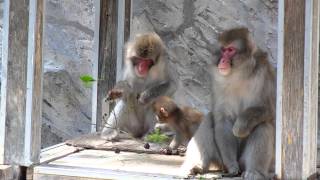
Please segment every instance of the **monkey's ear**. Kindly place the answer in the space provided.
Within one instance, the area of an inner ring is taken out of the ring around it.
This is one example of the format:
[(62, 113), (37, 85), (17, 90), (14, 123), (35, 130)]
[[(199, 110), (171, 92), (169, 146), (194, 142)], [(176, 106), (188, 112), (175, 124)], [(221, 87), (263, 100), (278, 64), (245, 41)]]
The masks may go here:
[(163, 107), (161, 107), (160, 110), (160, 115), (167, 118), (169, 115), (168, 111)]

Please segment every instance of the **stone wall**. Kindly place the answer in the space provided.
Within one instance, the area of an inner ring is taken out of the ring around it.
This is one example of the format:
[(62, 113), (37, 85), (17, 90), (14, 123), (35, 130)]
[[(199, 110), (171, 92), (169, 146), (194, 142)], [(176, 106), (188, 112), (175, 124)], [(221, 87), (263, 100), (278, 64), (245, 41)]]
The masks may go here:
[(261, 48), (268, 52), (270, 60), (274, 65), (276, 64), (277, 32), (277, 1), (273, 0), (243, 0), (239, 1), (229, 0), (219, 0), (215, 1), (209, 0), (196, 0), (192, 1), (182, 0), (159, 0), (155, 1), (145, 0), (134, 0), (133, 7), (132, 34), (148, 31), (154, 31), (158, 33), (165, 42), (170, 56), (170, 63), (173, 68), (180, 83), (176, 97), (179, 102), (200, 108), (205, 113), (208, 109), (208, 105), (210, 98), (209, 74), (206, 67), (210, 62), (212, 58), (212, 49), (217, 44), (216, 35), (223, 30), (233, 27), (242, 26), (248, 27), (253, 34), (254, 39)]
[(91, 115), (91, 89), (83, 86), (78, 78), (84, 74), (91, 74), (92, 68), (93, 47), (94, 9), (92, 0), (46, 0), (45, 7), (44, 52), (44, 64), (43, 109), (42, 142), (43, 147), (54, 144), (90, 131)]
[[(227, 28), (238, 26), (246, 26), (251, 30), (258, 45), (269, 53), (270, 61), (274, 64), (276, 63), (277, 33), (277, 0), (241, 0), (237, 1), (229, 0), (132, 0), (132, 34), (149, 31), (155, 31), (161, 36), (165, 43), (170, 57), (169, 62), (175, 73), (176, 78), (180, 81), (176, 99), (182, 104), (186, 104), (197, 107), (206, 113), (210, 97), (209, 80), (209, 74), (206, 68), (212, 58), (212, 50), (216, 42), (216, 34)], [(45, 0), (44, 62), (44, 83), (42, 139), (43, 147), (57, 143), (69, 138), (89, 132), (91, 115), (91, 89), (83, 86), (79, 80), (79, 75), (92, 73), (94, 13), (93, 0)], [(0, 26), (2, 27), (2, 20)]]

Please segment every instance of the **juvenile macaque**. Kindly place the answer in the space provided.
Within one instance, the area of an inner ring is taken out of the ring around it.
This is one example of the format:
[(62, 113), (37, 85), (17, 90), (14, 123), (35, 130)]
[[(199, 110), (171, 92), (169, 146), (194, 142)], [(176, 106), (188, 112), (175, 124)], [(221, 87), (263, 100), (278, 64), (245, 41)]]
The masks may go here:
[(175, 90), (175, 84), (169, 72), (167, 63), (165, 46), (159, 36), (154, 33), (148, 33), (136, 36), (126, 45), (125, 64), (123, 78), (123, 80), (118, 82), (114, 88), (108, 93), (107, 98), (109, 100), (119, 99), (113, 111), (111, 112), (106, 124), (101, 133), (101, 137), (105, 139), (110, 140), (118, 138), (119, 130), (122, 130), (131, 134), (135, 137), (141, 137), (153, 129), (156, 121), (151, 106), (154, 99), (162, 95), (172, 95)]
[[(268, 179), (268, 173), (272, 166), (272, 162), (274, 155), (274, 143), (275, 133), (274, 129), (275, 119), (275, 75), (272, 67), (268, 61), (267, 54), (255, 46), (250, 37), (248, 29), (244, 28), (237, 28), (222, 32), (218, 38), (221, 48), (213, 64), (212, 70), (212, 89), (213, 93), (212, 106), (212, 119), (205, 122), (211, 125), (201, 125), (187, 147), (187, 157), (182, 169), (185, 173), (192, 173), (195, 169), (201, 172), (207, 171), (210, 159), (214, 158), (219, 159), (216, 155), (220, 155), (223, 163), (230, 175), (236, 175), (241, 172), (244, 179)], [(198, 156), (191, 155), (193, 151), (198, 151)], [(218, 150), (219, 154), (212, 152)]]
[(153, 105), (153, 109), (156, 115), (157, 120), (161, 123), (165, 123), (169, 125), (174, 131), (175, 135), (169, 146), (170, 149), (176, 149), (184, 142), (190, 140), (198, 127), (203, 118), (203, 114), (197, 110), (193, 108), (189, 107), (180, 107), (169, 97), (165, 96), (161, 96), (155, 100)]

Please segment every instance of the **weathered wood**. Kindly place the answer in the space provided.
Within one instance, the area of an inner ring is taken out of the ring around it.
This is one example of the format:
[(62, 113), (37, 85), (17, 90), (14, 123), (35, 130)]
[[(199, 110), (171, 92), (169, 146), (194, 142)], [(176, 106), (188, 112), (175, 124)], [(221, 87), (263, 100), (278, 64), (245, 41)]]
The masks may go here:
[(114, 86), (116, 81), (117, 59), (117, 46), (116, 42), (117, 36), (117, 20), (118, 10), (117, 5), (118, 5), (117, 1), (109, 0), (96, 0), (95, 3), (96, 7), (100, 9), (96, 13), (96, 15), (99, 19), (99, 23), (96, 22), (95, 33), (96, 38), (95, 39), (96, 43), (95, 48), (96, 58), (94, 68), (94, 75), (97, 80), (93, 87), (93, 116), (92, 114), (93, 122), (93, 126), (95, 122), (96, 130), (98, 131), (102, 128), (103, 120), (107, 116), (108, 112), (106, 107), (109, 105), (105, 101), (105, 97), (107, 92)]
[(23, 177), (25, 177), (23, 173), (24, 171), (24, 167), (13, 165), (0, 165), (0, 179), (3, 180), (11, 180), (22, 179), (26, 179)]
[(92, 104), (92, 132), (100, 131), (114, 105), (115, 104), (109, 104), (109, 102), (105, 102), (106, 93), (114, 86), (115, 82), (121, 78), (124, 54), (123, 49), (124, 43), (129, 39), (130, 33), (131, 7), (131, 0), (111, 1), (107, 1), (95, 0), (96, 13), (95, 18), (96, 19), (94, 45), (95, 43), (95, 60), (93, 70), (93, 75), (98, 81), (93, 85)]
[(42, 48), (43, 26), (43, 16), (44, 0), (31, 0), (29, 8), (30, 8), (29, 30), (28, 55), (27, 93), (26, 115), (25, 142), (25, 156), (32, 161), (28, 163), (30, 164), (35, 162), (39, 162), (39, 157), (41, 149), (41, 136), (42, 114), (42, 73), (43, 68), (42, 59)]
[[(63, 176), (71, 177), (105, 179), (173, 179), (179, 177), (179, 169), (184, 159), (183, 157), (177, 156), (172, 156), (149, 154), (141, 154), (126, 152), (121, 152), (117, 154), (112, 151), (85, 150), (80, 152), (72, 154), (47, 164), (39, 165), (34, 168), (34, 179), (36, 180), (41, 177), (49, 177), (46, 175), (55, 175), (56, 178)], [(221, 178), (221, 173), (210, 173), (206, 175), (201, 175), (201, 177), (216, 178)]]
[(23, 1), (17, 0), (5, 0), (4, 5), (3, 46), (2, 50), (1, 99), (0, 126), (0, 163), (5, 164), (15, 164), (27, 166), (39, 160), (40, 145), (41, 107), (42, 95), (41, 97), (42, 81), (42, 34), (43, 0), (37, 0)]
[(3, 180), (9, 180), (13, 179), (14, 174), (13, 171), (14, 171), (12, 166), (8, 165), (0, 165), (0, 179)]
[[(319, 42), (319, 37), (320, 17), (319, 19), (320, 13), (320, 4), (319, 0), (313, 0), (313, 4), (312, 21), (312, 42), (311, 57), (313, 60), (310, 65), (311, 77), (311, 81), (310, 85), (311, 91), (311, 99), (318, 99), (319, 77)], [(318, 123), (318, 101), (313, 100), (310, 105), (311, 110), (311, 114), (312, 124), (309, 125), (313, 127), (312, 128), (310, 142), (310, 149), (312, 150), (316, 149), (316, 153), (311, 155), (309, 158), (311, 160), (310, 164), (317, 164), (317, 158), (320, 154), (317, 154), (318, 144), (317, 131)]]
[(317, 143), (317, 92), (318, 56), (315, 54), (318, 53), (319, 5), (317, 0), (313, 1), (285, 0), (279, 4), (279, 23), (284, 23), (279, 25), (279, 46), (277, 100), (277, 125), (276, 170), (277, 176), (281, 179), (306, 179), (316, 174), (316, 155), (317, 151), (316, 147)]
[(79, 147), (70, 146), (65, 144), (66, 143), (62, 143), (42, 150), (40, 156), (40, 163), (45, 163), (56, 160), (57, 159), (61, 158), (70, 154), (83, 150), (83, 148)]
[[(111, 142), (112, 141), (107, 141), (101, 138), (99, 133), (94, 133), (92, 134), (84, 135), (80, 137), (70, 140), (67, 141), (66, 144), (77, 147), (81, 147), (86, 149), (103, 150), (115, 151), (116, 150), (128, 152), (142, 153), (149, 154), (163, 154), (160, 148), (164, 148), (168, 146), (170, 141), (161, 144), (153, 143), (149, 142), (149, 148), (147, 149), (143, 147), (146, 143), (146, 142), (140, 139), (136, 139), (131, 137), (126, 134), (120, 134), (121, 138), (117, 141)], [(186, 148), (184, 146), (180, 146), (177, 151), (173, 152), (182, 156), (183, 156), (185, 152)]]
[(131, 2), (132, 4), (131, 0), (125, 0), (125, 9), (124, 30), (124, 42), (127, 42), (130, 36), (131, 20)]

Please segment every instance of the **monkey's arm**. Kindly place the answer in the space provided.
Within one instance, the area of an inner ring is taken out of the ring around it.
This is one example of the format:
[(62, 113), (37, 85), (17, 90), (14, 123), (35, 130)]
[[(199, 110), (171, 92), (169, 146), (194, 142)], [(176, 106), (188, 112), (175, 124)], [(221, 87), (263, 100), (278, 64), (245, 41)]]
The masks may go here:
[(162, 95), (165, 95), (168, 90), (169, 90), (171, 85), (171, 81), (169, 79), (168, 81), (158, 82), (154, 84), (141, 93), (139, 98), (139, 102), (143, 104), (146, 104), (150, 102), (154, 99)]
[(233, 126), (233, 134), (238, 137), (247, 137), (250, 133), (257, 125), (266, 121), (272, 118), (270, 115), (269, 117), (266, 108), (264, 107), (258, 106), (260, 107), (252, 107), (248, 108), (239, 115), (235, 122)]
[(129, 94), (130, 94), (132, 88), (130, 86), (128, 82), (129, 81), (123, 80), (118, 82), (117, 82), (115, 86), (108, 92), (107, 96), (107, 100), (114, 100), (116, 99), (125, 97)]

